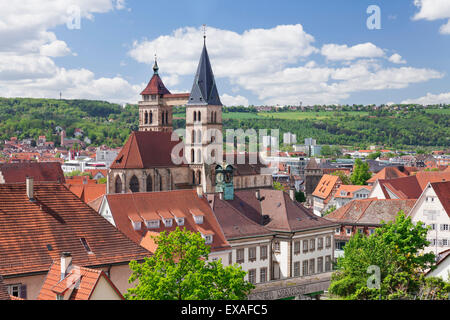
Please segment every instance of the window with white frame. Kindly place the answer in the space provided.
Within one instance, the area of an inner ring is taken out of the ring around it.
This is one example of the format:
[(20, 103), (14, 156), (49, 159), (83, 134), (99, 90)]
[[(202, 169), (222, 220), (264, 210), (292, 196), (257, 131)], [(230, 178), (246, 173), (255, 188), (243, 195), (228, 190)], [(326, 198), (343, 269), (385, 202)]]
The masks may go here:
[(163, 220), (165, 227), (171, 227), (172, 225), (173, 219), (169, 219), (171, 218), (167, 219), (163, 219)]
[(296, 255), (300, 254), (301, 250), (301, 245), (300, 241), (295, 241), (294, 244), (294, 254)]
[(370, 235), (374, 234), (375, 230), (376, 229), (369, 229), (369, 235)]
[(146, 220), (146, 225), (148, 229), (152, 229), (159, 228), (160, 224), (160, 220), (148, 220), (147, 222)]
[(141, 222), (139, 221), (132, 221), (132, 225), (134, 230), (141, 230)]
[(326, 248), (330, 248), (331, 246), (331, 236), (327, 236), (326, 239)]
[(315, 249), (315, 239), (310, 239), (310, 251), (314, 251)]
[(317, 257), (317, 273), (322, 273), (323, 271), (323, 257), (319, 257), (318, 259)]
[(207, 244), (211, 244), (213, 241), (213, 236), (211, 235), (202, 235), (205, 240), (206, 245)]
[(260, 283), (263, 283), (267, 281), (267, 267), (264, 267), (260, 268)]
[(325, 257), (325, 272), (331, 271), (331, 256), (329, 255)]
[(267, 245), (265, 245), (260, 247), (260, 259), (263, 260), (267, 259), (268, 255), (268, 249)]
[(302, 264), (302, 275), (304, 276), (308, 275), (308, 260), (304, 260)]
[(448, 240), (449, 239), (442, 239), (442, 246), (448, 246), (448, 242), (449, 244)]
[(203, 222), (203, 216), (199, 215), (198, 216), (194, 216), (194, 220), (196, 224), (202, 224)]
[(432, 223), (434, 224), (429, 224), (430, 230), (434, 231), (435, 229), (436, 231), (436, 224)]
[(253, 284), (257, 283), (256, 282), (256, 269), (249, 269), (248, 274), (249, 281), (248, 279), (248, 281)]
[(308, 252), (308, 240), (303, 240), (303, 253)]
[(449, 224), (441, 224), (440, 227), (440, 231), (449, 231)]
[(311, 275), (315, 273), (315, 259), (310, 259), (309, 262), (309, 274)]
[(256, 247), (250, 247), (248, 250), (249, 257), (249, 261), (252, 262), (256, 261)]
[(322, 250), (323, 248), (323, 239), (324, 238), (320, 237), (318, 239), (318, 246), (317, 244), (318, 250)]
[(351, 235), (352, 231), (352, 228), (346, 228), (346, 233), (347, 235)]
[(183, 226), (184, 224), (184, 218), (176, 218), (176, 222), (178, 226)]
[(236, 262), (239, 263), (244, 263), (244, 250), (242, 247), (241, 249), (237, 249), (236, 252)]
[(340, 234), (341, 230), (340, 228), (336, 228), (335, 232), (336, 234)]
[(296, 261), (298, 262), (294, 262), (294, 277), (296, 277), (300, 276), (300, 261)]

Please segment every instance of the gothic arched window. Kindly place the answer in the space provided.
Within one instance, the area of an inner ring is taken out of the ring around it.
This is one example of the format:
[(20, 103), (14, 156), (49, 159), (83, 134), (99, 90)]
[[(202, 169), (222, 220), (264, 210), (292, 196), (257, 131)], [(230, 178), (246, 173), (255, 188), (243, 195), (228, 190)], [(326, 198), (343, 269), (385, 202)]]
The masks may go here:
[(202, 112), (198, 111), (198, 121), (201, 121), (201, 113)]
[(194, 121), (197, 121), (197, 113), (198, 112), (194, 111)]
[(197, 163), (201, 163), (202, 161), (202, 154), (200, 149), (198, 149), (197, 152)]
[(192, 130), (191, 141), (191, 142), (193, 145), (196, 141), (195, 136), (195, 130)]
[(147, 124), (148, 122), (148, 114), (146, 110), (144, 113), (144, 124)]
[(151, 110), (150, 113), (150, 119), (149, 123), (152, 124), (153, 120), (153, 114)]
[(191, 163), (194, 163), (195, 162), (194, 155), (194, 149), (191, 149)]
[(117, 176), (115, 182), (115, 193), (122, 193), (122, 181), (120, 177), (121, 176)]
[(202, 134), (200, 129), (198, 130), (197, 131), (197, 143), (201, 143), (202, 141)]
[(130, 181), (130, 186), (129, 186), (131, 191), (134, 192), (139, 192), (139, 182), (136, 176), (134, 175), (133, 175)]
[(146, 190), (147, 192), (151, 192), (153, 191), (153, 187), (151, 175), (147, 175), (147, 181), (146, 185), (147, 183)]

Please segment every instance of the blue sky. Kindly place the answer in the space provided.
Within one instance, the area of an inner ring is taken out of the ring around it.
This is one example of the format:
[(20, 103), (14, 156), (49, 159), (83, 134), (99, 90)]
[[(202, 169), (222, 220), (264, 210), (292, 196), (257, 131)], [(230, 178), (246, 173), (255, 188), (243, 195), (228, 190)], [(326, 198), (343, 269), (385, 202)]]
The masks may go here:
[[(87, 98), (136, 103), (139, 93), (151, 77), (153, 56), (157, 52), (161, 75), (169, 90), (176, 92), (190, 91), (202, 43), (201, 24), (207, 24), (207, 44), (219, 91), (225, 104), (297, 104), (300, 100), (304, 104), (341, 103), (356, 104), (415, 102), (420, 103), (450, 103), (450, 21), (450, 0), (418, 0), (374, 1), (352, 0), (280, 1), (252, 0), (238, 1), (196, 0), (172, 1), (104, 0), (79, 1), (71, 0), (52, 0), (53, 6), (40, 5), (37, 0), (13, 1), (10, 7), (0, 8), (0, 22), (5, 22), (7, 26), (0, 26), (0, 44), (11, 35), (16, 35), (0, 53), (0, 96), (58, 97), (61, 90), (66, 98)], [(368, 5), (376, 5), (380, 8), (381, 30), (369, 30), (365, 23), (371, 14), (365, 13)], [(81, 29), (68, 29), (67, 24), (67, 6), (77, 6), (81, 11)], [(24, 17), (31, 20), (28, 26), (20, 25), (15, 21)]]

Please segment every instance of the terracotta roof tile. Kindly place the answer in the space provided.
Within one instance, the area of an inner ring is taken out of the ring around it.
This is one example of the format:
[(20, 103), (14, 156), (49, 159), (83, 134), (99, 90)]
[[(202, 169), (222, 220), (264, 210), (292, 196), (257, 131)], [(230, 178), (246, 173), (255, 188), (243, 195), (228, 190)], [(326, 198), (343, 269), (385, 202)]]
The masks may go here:
[[(184, 217), (184, 224), (181, 228), (186, 227), (189, 231), (197, 232), (200, 230), (207, 230), (214, 233), (213, 242), (210, 250), (215, 251), (230, 249), (229, 245), (206, 198), (199, 198), (195, 190), (174, 190), (172, 191), (166, 191), (146, 193), (110, 194), (105, 196), (105, 201), (107, 201), (116, 226), (130, 238), (137, 243), (151, 243), (151, 241), (143, 240), (149, 232), (174, 231), (178, 225), (176, 221), (172, 221), (172, 227), (165, 227), (161, 217), (174, 219), (173, 212), (183, 213)], [(141, 217), (144, 220), (159, 220), (160, 224), (159, 228), (149, 229), (143, 223), (140, 230), (135, 230), (130, 222), (129, 218), (130, 214)], [(199, 225), (194, 220), (192, 213), (203, 215), (203, 223)]]
[(66, 277), (61, 281), (61, 267), (59, 262), (54, 262), (51, 267), (45, 279), (44, 283), (36, 300), (56, 300), (58, 294), (61, 295), (65, 295), (66, 300), (89, 300), (95, 289), (100, 279), (104, 277), (112, 288), (118, 295), (122, 299), (124, 299), (122, 295), (102, 270), (98, 270), (84, 267), (72, 266)]
[(316, 187), (312, 195), (320, 198), (325, 199), (329, 197), (332, 192), (335, 186), (341, 184), (339, 176), (324, 174), (319, 182)]
[[(328, 227), (334, 224), (333, 223), (315, 215), (297, 202), (290, 199), (288, 194), (282, 191), (266, 189), (259, 189), (260, 201), (256, 197), (255, 190), (239, 190), (235, 192), (234, 200), (222, 200), (216, 195), (214, 202), (214, 211), (222, 201), (231, 206), (242, 215), (259, 225), (272, 232), (279, 231), (295, 232), (312, 228)], [(223, 227), (236, 224), (231, 218), (227, 218), (226, 214), (222, 213), (221, 221), (221, 225), (226, 224)], [(222, 209), (225, 213), (227, 209)], [(255, 229), (251, 227), (250, 231)]]
[(33, 177), (34, 181), (49, 181), (56, 182), (65, 183), (65, 180), (63, 172), (61, 168), (61, 164), (57, 162), (41, 162), (37, 163), (12, 163), (4, 164), (0, 165), (0, 172), (3, 177), (5, 183), (18, 183), (25, 182), (27, 177)]
[(368, 183), (372, 183), (380, 179), (384, 180), (391, 179), (408, 176), (409, 175), (405, 173), (400, 171), (397, 167), (385, 167), (380, 171), (376, 174), (371, 177), (367, 182)]
[(165, 86), (161, 79), (157, 73), (155, 73), (150, 80), (146, 87), (140, 94), (143, 95), (162, 95), (171, 94), (170, 92)]
[[(131, 260), (139, 260), (152, 254), (130, 240), (91, 208), (79, 199), (62, 184), (39, 182), (34, 185), (35, 202), (27, 199), (25, 183), (0, 185), (0, 274), (6, 275), (21, 274), (31, 272), (47, 272), (54, 259), (60, 259), (61, 252), (68, 251), (72, 253), (73, 263), (82, 266), (93, 266), (118, 263), (127, 263)], [(90, 247), (91, 253), (86, 250), (80, 238), (85, 238)]]
[(80, 184), (82, 185), (74, 184), (76, 185), (70, 184), (66, 184), (66, 187), (84, 202), (88, 203), (106, 194), (106, 184)]
[(450, 217), (450, 181), (446, 181), (448, 182), (439, 182), (431, 183), (431, 185), (445, 210), (449, 217)]
[[(127, 141), (110, 167), (112, 169), (121, 169), (125, 168), (130, 169), (138, 169), (160, 167), (165, 168), (179, 166), (172, 161), (171, 153), (173, 149), (177, 144), (182, 143), (179, 138), (175, 141), (171, 141), (172, 132), (166, 132), (140, 131), (136, 131), (131, 133)], [(183, 161), (184, 164), (188, 162)], [(180, 154), (182, 157), (182, 152)]]
[(407, 216), (415, 204), (416, 199), (383, 199), (369, 198), (371, 199), (357, 200), (353, 200), (342, 207), (329, 214), (325, 217), (327, 220), (342, 223), (377, 225), (381, 224), (381, 221), (392, 221), (400, 210), (403, 210)]
[(0, 275), (0, 300), (11, 300), (11, 299), (6, 286), (3, 281), (3, 279)]

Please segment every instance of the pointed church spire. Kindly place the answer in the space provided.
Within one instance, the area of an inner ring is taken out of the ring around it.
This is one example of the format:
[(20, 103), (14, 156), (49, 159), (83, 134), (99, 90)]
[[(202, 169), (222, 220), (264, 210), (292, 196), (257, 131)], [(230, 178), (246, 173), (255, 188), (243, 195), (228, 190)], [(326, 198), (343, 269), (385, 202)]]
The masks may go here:
[(158, 74), (159, 67), (158, 66), (157, 61), (157, 57), (155, 53), (155, 58), (154, 67), (153, 65), (154, 74)]
[(204, 44), (194, 81), (193, 85), (187, 105), (222, 105), (219, 96), (214, 77), (208, 54), (206, 47), (206, 35), (204, 32)]

